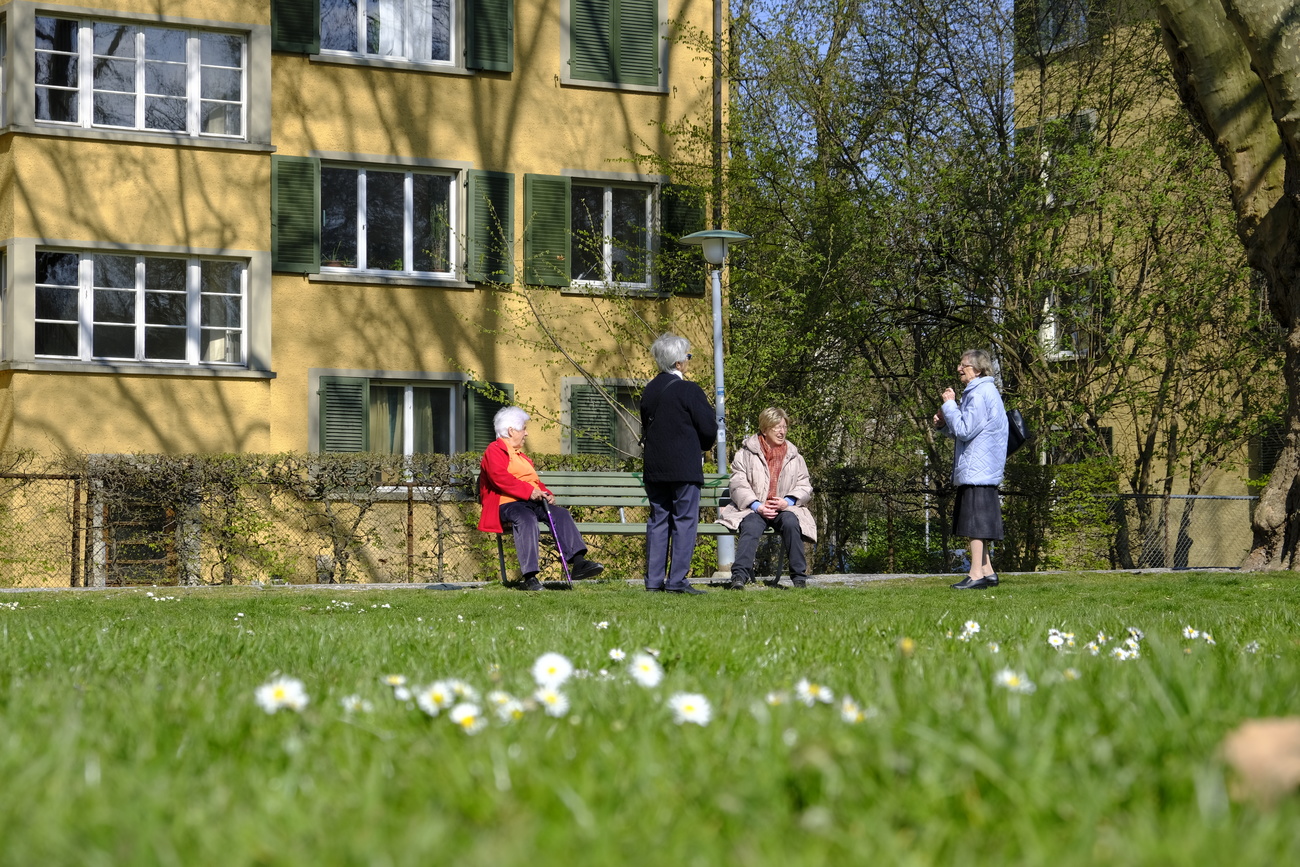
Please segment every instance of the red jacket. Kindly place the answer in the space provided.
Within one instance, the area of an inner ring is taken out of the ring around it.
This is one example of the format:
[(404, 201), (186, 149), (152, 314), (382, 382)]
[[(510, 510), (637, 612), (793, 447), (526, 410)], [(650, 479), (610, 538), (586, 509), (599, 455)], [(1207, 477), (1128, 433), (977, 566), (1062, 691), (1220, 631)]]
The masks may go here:
[[(522, 501), (528, 501), (534, 486), (509, 473), (510, 452), (504, 440), (498, 438), (486, 448), (480, 463), (479, 488), (479, 498), (482, 508), (478, 529), (485, 532), (502, 533), (499, 510), (503, 494)], [(546, 494), (551, 492), (539, 481), (538, 485)], [(525, 454), (524, 459), (531, 463)]]

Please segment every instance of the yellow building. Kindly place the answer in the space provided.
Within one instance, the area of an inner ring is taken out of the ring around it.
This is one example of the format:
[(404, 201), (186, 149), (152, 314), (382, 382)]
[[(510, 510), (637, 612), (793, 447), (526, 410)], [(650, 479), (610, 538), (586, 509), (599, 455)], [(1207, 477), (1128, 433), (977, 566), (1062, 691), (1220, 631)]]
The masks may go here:
[[(697, 0), (121, 0), (73, 3), (17, 1), (0, 4), (4, 123), (0, 146), (0, 230), (4, 286), (0, 317), (0, 447), (49, 453), (350, 451), (453, 453), (479, 449), (491, 438), (490, 417), (503, 391), (547, 419), (568, 420), (585, 380), (546, 336), (579, 354), (588, 374), (625, 386), (652, 373), (644, 346), (630, 345), (610, 322), (634, 307), (649, 323), (669, 322), (703, 303), (704, 269), (683, 301), (657, 273), (662, 231), (702, 229), (702, 204), (674, 197), (673, 179), (655, 167), (680, 158), (666, 128), (707, 121), (711, 109), (711, 60), (683, 42), (683, 33), (712, 31), (713, 3)], [(534, 433), (535, 451), (570, 450), (576, 438), (554, 423)]]

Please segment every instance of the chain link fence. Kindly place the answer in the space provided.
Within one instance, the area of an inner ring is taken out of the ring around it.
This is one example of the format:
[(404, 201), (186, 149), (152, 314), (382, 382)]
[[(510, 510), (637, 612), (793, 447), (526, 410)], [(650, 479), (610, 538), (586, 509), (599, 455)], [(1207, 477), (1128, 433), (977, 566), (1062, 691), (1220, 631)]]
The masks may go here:
[[(52, 587), (277, 583), (453, 583), (497, 579), (496, 537), (479, 532), (472, 473), (457, 473), (457, 466), (478, 465), (475, 454), (416, 468), (403, 459), (344, 456), (295, 455), (209, 458), (141, 456), (87, 459), (77, 472), (0, 472), (0, 587)], [(1007, 491), (1003, 497), (1007, 537), (995, 554), (1005, 571), (1129, 568), (1233, 568), (1249, 551), (1251, 497), (1203, 496), (1148, 497)], [(808, 549), (816, 573), (949, 573), (963, 569), (965, 539), (950, 538), (948, 492), (920, 487), (836, 489), (828, 484), (814, 497), (821, 538)], [(593, 556), (605, 562), (610, 578), (639, 578), (644, 570), (644, 544), (639, 537), (600, 536), (588, 540)], [(595, 464), (579, 456), (536, 456), (543, 469), (629, 469)], [(715, 541), (701, 537), (693, 572), (711, 575), (716, 556)], [(768, 575), (780, 552), (770, 543), (760, 550), (757, 573)], [(619, 515), (593, 509), (573, 509), (578, 520), (619, 520)], [(560, 577), (554, 559), (546, 568)]]

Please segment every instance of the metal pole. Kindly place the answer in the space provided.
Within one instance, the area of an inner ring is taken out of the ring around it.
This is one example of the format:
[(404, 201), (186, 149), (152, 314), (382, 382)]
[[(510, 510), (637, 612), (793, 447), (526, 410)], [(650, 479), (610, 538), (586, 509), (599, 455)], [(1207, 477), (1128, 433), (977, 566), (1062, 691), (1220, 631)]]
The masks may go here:
[[(717, 423), (717, 462), (720, 473), (727, 474), (728, 463), (725, 421), (725, 393), (723, 355), (723, 340), (720, 268), (712, 269), (712, 298), (715, 390), (715, 412)], [(729, 534), (718, 536), (717, 549), (717, 571), (730, 573), (735, 557), (735, 539)]]

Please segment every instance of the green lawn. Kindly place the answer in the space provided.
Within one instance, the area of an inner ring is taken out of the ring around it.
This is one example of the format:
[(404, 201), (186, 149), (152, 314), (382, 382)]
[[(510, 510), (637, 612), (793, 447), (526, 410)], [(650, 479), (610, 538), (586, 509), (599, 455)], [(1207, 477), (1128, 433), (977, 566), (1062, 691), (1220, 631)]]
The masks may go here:
[[(944, 578), (889, 581), (863, 587), (665, 596), (610, 582), (537, 595), (504, 590), (222, 589), (0, 594), (0, 865), (258, 864), (457, 865), (825, 865), (829, 864), (1272, 865), (1300, 863), (1300, 794), (1269, 810), (1233, 801), (1215, 747), (1245, 718), (1300, 714), (1300, 577), (1186, 574), (1015, 576), (993, 593), (949, 591)], [(570, 708), (560, 717), (536, 708), (473, 733), (396, 695), (384, 676), (403, 674), (412, 688), (459, 677), (485, 696), (496, 688), (522, 699), (533, 694), (532, 664), (547, 651), (564, 654), (579, 671), (559, 688)], [(267, 714), (255, 694), (278, 673), (302, 681), (308, 705)], [(713, 711), (706, 725), (676, 723), (668, 700), (679, 692), (703, 694)], [(664, 680), (648, 688), (628, 676), (633, 655), (647, 648), (657, 654)], [(833, 703), (804, 705), (795, 686), (805, 679), (834, 693)], [(1131, 626), (1144, 632), (1136, 659), (1115, 658)], [(1051, 629), (1074, 633), (1074, 647), (1049, 645)], [(856, 699), (862, 719), (844, 720), (843, 697)], [(1111, 638), (1095, 657), (1085, 646), (1101, 631)], [(341, 702), (351, 695), (372, 707), (348, 712)], [(1004, 668), (1021, 679), (1023, 693), (1005, 685)], [(1214, 638), (1184, 638), (1188, 626)]]

